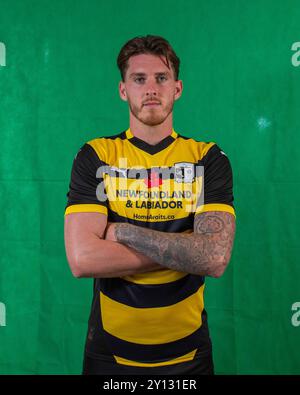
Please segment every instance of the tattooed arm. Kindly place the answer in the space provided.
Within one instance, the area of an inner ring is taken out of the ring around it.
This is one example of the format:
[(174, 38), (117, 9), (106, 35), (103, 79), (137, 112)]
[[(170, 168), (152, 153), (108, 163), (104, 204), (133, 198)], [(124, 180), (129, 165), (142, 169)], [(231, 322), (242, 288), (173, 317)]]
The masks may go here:
[(165, 267), (178, 271), (215, 277), (220, 277), (223, 273), (230, 260), (235, 231), (235, 217), (230, 213), (219, 211), (212, 211), (199, 214), (195, 216), (194, 225), (194, 232), (189, 234), (183, 233), (167, 233), (144, 228), (129, 224), (122, 223), (110, 224), (106, 238), (122, 243), (145, 255)]

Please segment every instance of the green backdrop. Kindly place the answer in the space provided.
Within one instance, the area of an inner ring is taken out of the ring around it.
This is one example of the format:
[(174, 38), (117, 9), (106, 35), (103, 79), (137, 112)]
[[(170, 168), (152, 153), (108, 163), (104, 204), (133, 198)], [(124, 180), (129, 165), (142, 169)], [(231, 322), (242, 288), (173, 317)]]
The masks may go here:
[(234, 191), (237, 216), (237, 231), (232, 261), (221, 279), (207, 279), (206, 303), (213, 342), (216, 374), (300, 374), (300, 331), (299, 304), (293, 305), (300, 300), (299, 227), (300, 157), (299, 153), (300, 135), (300, 70), (297, 51), (292, 51), (292, 44), (300, 41), (300, 9), (298, 0), (164, 0), (153, 0), (148, 3), (132, 0), (81, 0), (0, 0), (0, 40), (6, 47), (6, 66), (0, 67), (0, 122), (1, 144), (0, 166), (1, 216), (0, 307), (0, 374), (75, 374), (81, 372), (82, 355), (92, 294), (92, 279), (73, 279), (65, 256), (63, 236), (64, 211), (73, 157), (84, 142), (95, 137), (115, 134), (128, 127), (128, 105), (119, 99), (117, 89), (119, 78), (116, 61), (120, 47), (129, 39), (137, 35), (156, 34), (164, 36), (172, 43), (182, 62), (180, 75), (184, 83), (183, 97), (175, 105), (175, 131), (206, 141), (215, 141), (229, 155), (234, 173)]

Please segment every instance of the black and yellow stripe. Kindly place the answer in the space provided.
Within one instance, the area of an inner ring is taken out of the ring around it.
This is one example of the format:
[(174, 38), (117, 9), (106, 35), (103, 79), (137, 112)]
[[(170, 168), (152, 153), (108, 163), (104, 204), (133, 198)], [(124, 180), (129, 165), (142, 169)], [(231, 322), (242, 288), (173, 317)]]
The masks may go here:
[(196, 350), (199, 345), (198, 337), (201, 330), (204, 305), (203, 299), (204, 283), (203, 277), (194, 275), (181, 273), (181, 278), (171, 282), (153, 284), (151, 280), (149, 284), (133, 282), (122, 279), (109, 279), (101, 284), (100, 296), (100, 308), (102, 319), (102, 325), (114, 356), (133, 363), (149, 363), (151, 356), (160, 361), (160, 364), (168, 364), (170, 360), (184, 357), (191, 358), (191, 349)]

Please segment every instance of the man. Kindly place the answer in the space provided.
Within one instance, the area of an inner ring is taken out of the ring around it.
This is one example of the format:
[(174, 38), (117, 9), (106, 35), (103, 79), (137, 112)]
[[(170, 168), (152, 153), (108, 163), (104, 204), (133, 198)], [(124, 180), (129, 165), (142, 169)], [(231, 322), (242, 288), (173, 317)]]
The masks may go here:
[(74, 160), (65, 216), (65, 241), (67, 258), (74, 277), (94, 277), (94, 294), (88, 328), (83, 374), (213, 374), (212, 350), (203, 298), (205, 276), (221, 277), (230, 259), (235, 229), (235, 214), (233, 206), (232, 173), (228, 158), (215, 143), (205, 143), (179, 135), (173, 128), (173, 104), (181, 96), (183, 85), (179, 78), (179, 60), (169, 43), (160, 36), (148, 36), (131, 39), (121, 49), (118, 59), (122, 80), (118, 86), (121, 99), (128, 102), (130, 126), (126, 131), (111, 137), (96, 138), (83, 145)]

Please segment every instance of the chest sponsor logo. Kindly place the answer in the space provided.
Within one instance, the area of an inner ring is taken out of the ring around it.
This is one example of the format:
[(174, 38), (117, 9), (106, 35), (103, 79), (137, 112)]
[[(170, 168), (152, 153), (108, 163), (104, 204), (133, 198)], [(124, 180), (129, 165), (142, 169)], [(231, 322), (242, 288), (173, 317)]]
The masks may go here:
[(192, 183), (194, 180), (195, 175), (194, 174), (194, 164), (190, 163), (182, 162), (181, 163), (177, 163), (174, 165), (175, 173), (175, 181), (178, 183)]
[(163, 183), (162, 179), (159, 174), (158, 172), (152, 172), (151, 170), (150, 176), (145, 178), (144, 181), (145, 185), (149, 188), (155, 187), (159, 187)]
[(96, 177), (102, 179), (98, 185), (96, 193), (98, 200), (103, 202), (107, 200), (110, 202), (125, 202), (125, 208), (131, 208), (151, 210), (168, 209), (183, 209), (189, 212), (193, 211), (196, 203), (198, 205), (203, 196), (203, 166), (188, 162), (179, 162), (170, 167), (160, 167), (156, 166), (149, 169), (141, 166), (129, 167), (126, 158), (120, 158), (119, 163), (114, 166), (110, 166), (106, 165), (98, 169)]

